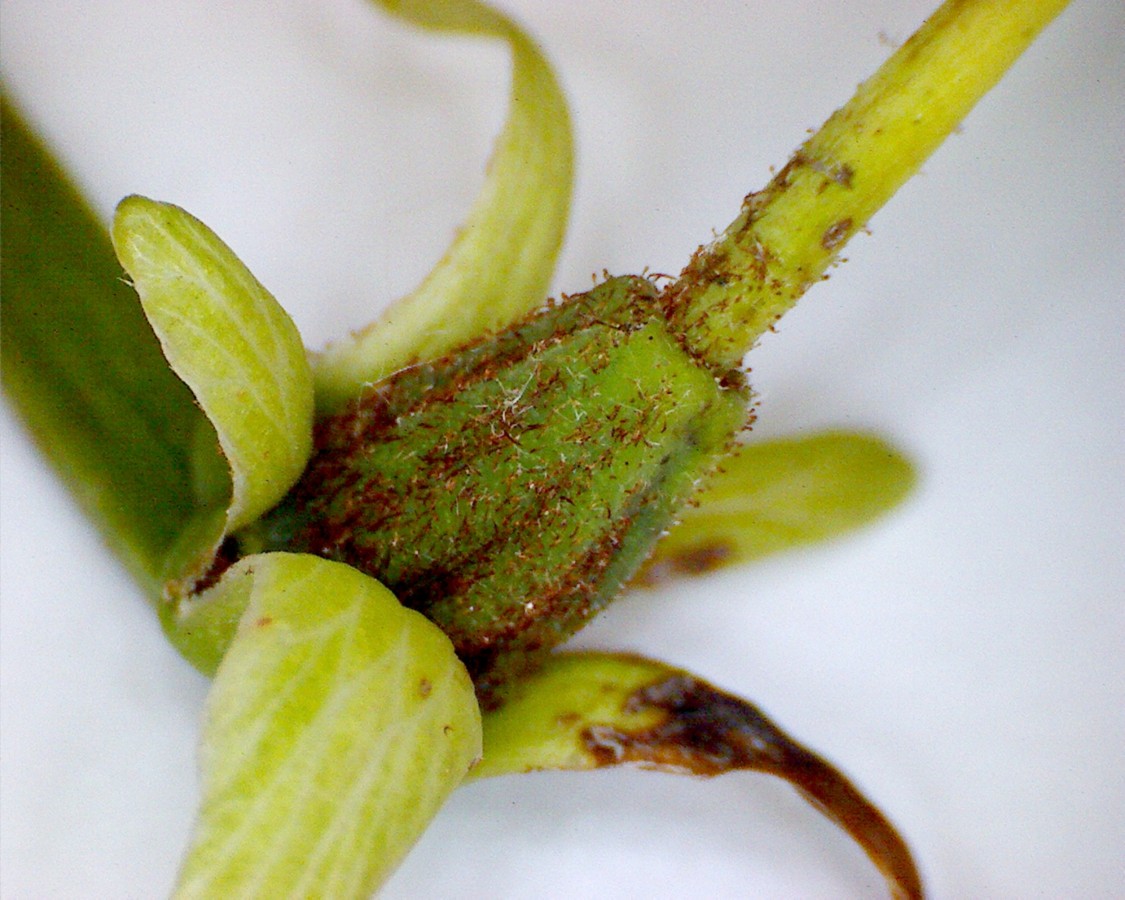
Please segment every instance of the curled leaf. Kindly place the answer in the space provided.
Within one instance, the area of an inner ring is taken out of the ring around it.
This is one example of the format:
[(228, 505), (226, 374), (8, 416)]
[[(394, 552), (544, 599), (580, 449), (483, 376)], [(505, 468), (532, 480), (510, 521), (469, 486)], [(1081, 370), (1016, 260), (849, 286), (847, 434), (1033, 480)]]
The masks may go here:
[(742, 446), (723, 463), (721, 470), (697, 496), (695, 505), (683, 513), (680, 524), (661, 540), (636, 582), (648, 586), (672, 574), (696, 575), (728, 565), (750, 561), (775, 552), (828, 539), (868, 523), (901, 502), (917, 479), (909, 461), (890, 445), (875, 437), (856, 433), (830, 432), (809, 437), (774, 441)]
[(543, 303), (565, 230), (572, 184), (573, 152), (570, 123), (565, 100), (551, 68), (533, 42), (513, 22), (488, 6), (468, 0), (429, 3), (412, 0), (377, 0), (381, 6), (418, 26), (439, 31), (500, 38), (508, 42), (513, 54), (512, 88), (507, 122), (496, 143), (486, 178), (469, 216), (439, 264), (412, 294), (399, 301), (371, 326), (330, 347), (314, 359), (318, 408), (330, 413), (355, 396), (362, 387), (414, 362), (435, 358), (484, 333), (500, 329)]
[(303, 345), (291, 319), (227, 246), (208, 227), (178, 207), (132, 195), (119, 204), (112, 228), (113, 244), (138, 293), (144, 311), (174, 372), (188, 385), (211, 422), (230, 468), (232, 492), (221, 529), (228, 532), (250, 522), (278, 502), (298, 478), (312, 450), (313, 381)]
[(229, 595), (243, 598), (246, 607), (208, 697), (202, 750), (203, 804), (174, 895), (179, 898), (242, 897), (367, 897), (391, 872), (480, 754), (480, 716), (469, 677), (443, 633), (421, 616), (400, 606), (388, 589), (347, 566), (304, 555), (270, 554), (247, 557), (225, 574)]
[(681, 670), (635, 656), (583, 653), (556, 655), (540, 672), (526, 680), (505, 706), (484, 715), (484, 759), (472, 774), (479, 777), (547, 769), (584, 770), (627, 764), (660, 771), (707, 776), (742, 770), (762, 771), (788, 781), (859, 844), (883, 874), (896, 897), (921, 898), (921, 882), (909, 850), (895, 828), (847, 778), (824, 759), (794, 741), (752, 704), (726, 693)]

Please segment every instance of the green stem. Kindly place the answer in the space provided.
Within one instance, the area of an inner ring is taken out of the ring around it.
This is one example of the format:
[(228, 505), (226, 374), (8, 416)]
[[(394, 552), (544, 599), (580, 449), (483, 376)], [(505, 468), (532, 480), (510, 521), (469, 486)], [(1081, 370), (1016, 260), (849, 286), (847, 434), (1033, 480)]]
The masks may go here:
[(832, 264), (845, 244), (923, 163), (1044, 28), (1067, 4), (1067, 0), (948, 0), (803, 146), (763, 191), (748, 195), (737, 218), (715, 242), (697, 252), (678, 280), (667, 288), (663, 299), (674, 331), (681, 332), (700, 356), (721, 366), (735, 366), (758, 339)]

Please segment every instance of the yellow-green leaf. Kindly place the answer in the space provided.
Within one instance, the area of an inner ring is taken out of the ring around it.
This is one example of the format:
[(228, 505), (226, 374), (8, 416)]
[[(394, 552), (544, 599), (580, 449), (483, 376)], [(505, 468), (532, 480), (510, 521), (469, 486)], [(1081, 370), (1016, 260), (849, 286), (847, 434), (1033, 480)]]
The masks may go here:
[(141, 304), (173, 370), (189, 386), (214, 427), (231, 472), (232, 488), (224, 525), (228, 532), (250, 522), (277, 503), (299, 476), (311, 452), (313, 400), (312, 378), (303, 344), (291, 319), (227, 246), (208, 227), (178, 207), (132, 195), (119, 204), (112, 229), (114, 248), (140, 296)]
[(202, 751), (203, 803), (174, 895), (178, 898), (323, 897), (366, 898), (391, 872), (480, 754), (480, 718), (470, 679), (444, 635), (420, 615), (401, 606), (387, 589), (350, 567), (304, 555), (270, 554), (247, 557), (223, 576), (247, 602), (234, 639), (219, 668), (207, 704)]
[(659, 544), (637, 581), (644, 585), (672, 574), (700, 574), (726, 565), (750, 561), (775, 552), (828, 539), (868, 523), (902, 501), (916, 480), (911, 463), (890, 445), (875, 437), (856, 433), (830, 432), (803, 438), (771, 441), (744, 446), (723, 463), (722, 469), (698, 496), (696, 505), (683, 513), (681, 521)]
[(509, 19), (485, 5), (469, 0), (420, 1), (412, 0), (377, 0), (382, 7), (421, 27), (440, 31), (500, 38), (508, 42), (513, 55), (512, 87), (507, 122), (495, 145), (486, 180), (469, 215), (446, 254), (420, 286), (370, 326), (324, 351), (314, 359), (318, 408), (333, 411), (358, 393), (361, 387), (411, 363), (436, 357), (486, 332), (498, 330), (543, 303), (566, 226), (572, 182), (573, 153), (569, 116), (564, 98), (552, 70), (533, 42)]

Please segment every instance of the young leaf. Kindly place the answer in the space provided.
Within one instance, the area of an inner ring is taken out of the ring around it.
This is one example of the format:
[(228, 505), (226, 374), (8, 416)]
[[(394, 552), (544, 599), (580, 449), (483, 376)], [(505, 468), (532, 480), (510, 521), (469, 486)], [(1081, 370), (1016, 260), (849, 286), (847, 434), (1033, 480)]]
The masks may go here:
[(899, 503), (913, 486), (916, 476), (909, 462), (894, 448), (872, 435), (831, 432), (804, 438), (772, 441), (743, 446), (722, 463), (722, 468), (681, 517), (680, 523), (660, 542), (636, 582), (649, 585), (671, 574), (699, 574), (732, 564), (754, 560), (771, 553), (835, 537), (869, 522)]
[(223, 526), (228, 532), (252, 521), (279, 501), (299, 476), (311, 452), (313, 399), (311, 374), (301, 338), (289, 317), (225, 244), (205, 225), (178, 207), (133, 195), (119, 204), (111, 232), (115, 250), (132, 279), (143, 308), (175, 373), (189, 386), (214, 427), (231, 472), (232, 491)]
[(220, 666), (208, 698), (202, 750), (203, 804), (174, 896), (178, 898), (243, 897), (367, 897), (387, 877), (481, 753), (480, 716), (469, 677), (443, 634), (423, 617), (402, 607), (385, 587), (347, 566), (304, 555), (270, 554), (245, 558), (223, 577), (248, 602), (233, 641)]
[(498, 330), (543, 303), (566, 226), (572, 182), (573, 151), (568, 109), (554, 74), (534, 43), (510, 20), (485, 5), (468, 0), (427, 3), (414, 0), (377, 0), (384, 8), (417, 25), (439, 31), (501, 38), (509, 43), (513, 56), (512, 88), (507, 123), (497, 139), (484, 184), (469, 215), (446, 254), (420, 286), (366, 329), (326, 349), (314, 359), (318, 405), (323, 413), (335, 411), (363, 387), (413, 362), (434, 358), (484, 333)]

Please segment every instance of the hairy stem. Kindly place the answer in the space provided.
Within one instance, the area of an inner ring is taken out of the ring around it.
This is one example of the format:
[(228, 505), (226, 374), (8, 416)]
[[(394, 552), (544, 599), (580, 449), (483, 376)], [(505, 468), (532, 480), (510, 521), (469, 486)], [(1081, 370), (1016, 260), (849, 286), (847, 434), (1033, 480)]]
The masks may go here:
[(739, 215), (715, 242), (697, 252), (678, 280), (666, 289), (663, 299), (670, 321), (700, 356), (719, 366), (734, 366), (754, 343), (833, 263), (843, 246), (924, 162), (1043, 29), (1067, 4), (1067, 0), (949, 0), (803, 145), (763, 191), (747, 196)]

